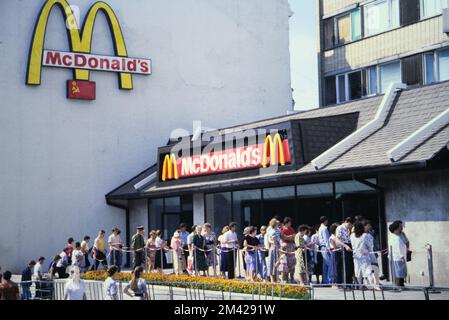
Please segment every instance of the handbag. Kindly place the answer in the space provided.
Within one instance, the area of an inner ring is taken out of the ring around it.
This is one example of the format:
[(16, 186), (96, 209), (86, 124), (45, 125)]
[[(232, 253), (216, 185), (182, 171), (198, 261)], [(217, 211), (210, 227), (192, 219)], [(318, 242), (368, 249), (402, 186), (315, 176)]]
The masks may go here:
[(408, 250), (407, 253), (406, 257), (406, 261), (408, 262), (412, 261), (412, 251)]

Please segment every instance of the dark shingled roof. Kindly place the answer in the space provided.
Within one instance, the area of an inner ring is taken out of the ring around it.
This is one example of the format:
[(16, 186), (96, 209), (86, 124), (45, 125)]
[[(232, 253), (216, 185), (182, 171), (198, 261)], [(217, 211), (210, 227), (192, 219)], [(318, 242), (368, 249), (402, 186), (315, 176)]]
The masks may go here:
[[(393, 164), (387, 156), (387, 151), (394, 147), (424, 125), (449, 108), (449, 82), (409, 89), (400, 92), (389, 118), (384, 126), (367, 138), (345, 152), (318, 172), (310, 163), (298, 170), (236, 179), (207, 181), (195, 183), (186, 183), (181, 185), (162, 187), (158, 187), (154, 184), (148, 185), (141, 193), (133, 188), (135, 184), (157, 170), (154, 166), (112, 192), (107, 196), (122, 196), (126, 195), (141, 196), (149, 196), (166, 192), (192, 190), (207, 190), (207, 188), (218, 188), (222, 185), (238, 185), (244, 183), (250, 184), (274, 178), (278, 179), (294, 176), (299, 179), (303, 176), (318, 175), (328, 172), (346, 171), (354, 169), (395, 167), (430, 160), (449, 144), (449, 123), (442, 129), (424, 142), (414, 147), (411, 152), (397, 162)], [(292, 120), (311, 119), (358, 112), (358, 130), (373, 119), (383, 99), (382, 95), (332, 107), (313, 110), (219, 130), (220, 134), (228, 134), (238, 130), (243, 130), (268, 126)]]

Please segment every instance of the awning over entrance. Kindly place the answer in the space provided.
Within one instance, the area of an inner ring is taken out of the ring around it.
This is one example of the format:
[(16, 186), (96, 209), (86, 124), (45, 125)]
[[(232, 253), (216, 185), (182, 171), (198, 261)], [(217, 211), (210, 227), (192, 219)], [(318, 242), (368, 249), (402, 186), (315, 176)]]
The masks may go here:
[[(226, 134), (241, 130), (274, 127), (288, 123), (292, 134), (294, 147), (293, 153), (297, 163), (275, 173), (259, 174), (245, 170), (237, 174), (222, 174), (182, 180), (168, 184), (158, 183), (159, 176), (158, 167), (154, 165), (113, 191), (106, 195), (108, 200), (129, 199), (155, 197), (173, 194), (200, 192), (212, 192), (225, 189), (239, 189), (275, 185), (349, 177), (355, 175), (368, 176), (376, 173), (400, 170), (407, 170), (425, 167), (429, 161), (442, 154), (448, 154), (449, 134), (449, 82), (405, 90), (401, 85), (394, 85), (387, 94), (333, 107), (319, 109), (220, 130), (218, 134)], [(331, 138), (337, 136), (337, 140)]]

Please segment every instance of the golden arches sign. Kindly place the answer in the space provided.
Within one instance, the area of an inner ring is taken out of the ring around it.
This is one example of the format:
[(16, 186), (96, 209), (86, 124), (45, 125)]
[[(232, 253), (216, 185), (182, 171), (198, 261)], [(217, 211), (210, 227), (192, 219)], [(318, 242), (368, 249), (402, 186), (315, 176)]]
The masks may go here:
[(267, 159), (269, 153), (270, 159), (270, 165), (275, 165), (279, 164), (284, 166), (286, 162), (282, 140), (279, 133), (274, 136), (274, 138), (270, 135), (267, 136), (264, 145), (262, 160), (262, 167), (265, 168), (269, 165)]
[[(41, 78), (44, 49), (44, 43), (47, 25), (50, 13), (55, 6), (59, 6), (63, 13), (65, 19), (70, 23), (70, 27), (68, 31), (70, 45), (72, 52), (91, 54), (91, 45), (94, 25), (98, 12), (102, 11), (107, 17), (114, 42), (115, 54), (120, 57), (127, 57), (128, 55), (122, 31), (118, 20), (113, 10), (109, 5), (102, 1), (94, 3), (88, 12), (81, 31), (79, 27), (69, 3), (65, 0), (47, 0), (43, 6), (36, 24), (31, 46), (27, 74), (26, 83), (30, 85), (41, 85)], [(132, 77), (130, 73), (119, 73), (119, 77), (120, 89), (130, 90), (133, 88)], [(90, 70), (79, 69), (74, 69), (75, 80), (80, 80), (89, 81)]]
[(162, 177), (161, 177), (164, 182), (168, 179), (169, 180), (173, 179), (178, 180), (179, 178), (176, 156), (173, 154), (169, 155), (167, 154), (164, 159), (162, 169)]

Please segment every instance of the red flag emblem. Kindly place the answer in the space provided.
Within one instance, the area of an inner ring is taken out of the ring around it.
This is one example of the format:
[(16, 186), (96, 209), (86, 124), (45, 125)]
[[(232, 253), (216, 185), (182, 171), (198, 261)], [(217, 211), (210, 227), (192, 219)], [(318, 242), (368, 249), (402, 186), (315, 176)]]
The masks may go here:
[(94, 100), (96, 99), (96, 82), (84, 81), (72, 80), (68, 80), (67, 84), (68, 86), (68, 91), (67, 95), (69, 99)]

